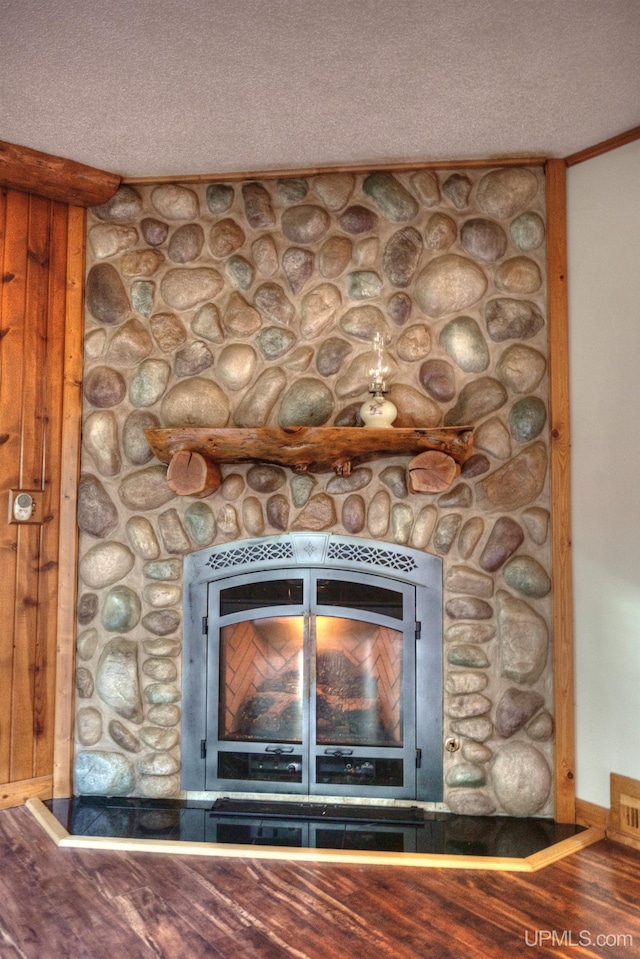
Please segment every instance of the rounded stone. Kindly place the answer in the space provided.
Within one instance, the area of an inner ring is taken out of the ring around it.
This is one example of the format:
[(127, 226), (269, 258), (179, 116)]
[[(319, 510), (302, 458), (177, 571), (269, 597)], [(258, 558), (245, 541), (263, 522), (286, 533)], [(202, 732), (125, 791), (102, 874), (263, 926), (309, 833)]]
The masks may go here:
[(339, 276), (348, 267), (352, 254), (352, 243), (347, 237), (337, 236), (331, 236), (325, 241), (320, 249), (318, 259), (319, 272), (326, 278), (334, 278)]
[(168, 657), (177, 658), (181, 655), (182, 645), (179, 638), (168, 638), (145, 639), (143, 642), (143, 648), (150, 656), (157, 657)]
[[(261, 352), (265, 359), (270, 360), (278, 359), (283, 356), (292, 349), (296, 342), (295, 334), (290, 330), (279, 327), (271, 326), (262, 330), (258, 335), (256, 339), (257, 344)], [(220, 369), (218, 365), (218, 374), (220, 374)]]
[(175, 664), (172, 659), (164, 657), (153, 657), (148, 659), (143, 663), (142, 670), (145, 675), (159, 682), (165, 683), (174, 681), (177, 677), (177, 669)]
[(476, 764), (486, 763), (492, 758), (493, 753), (490, 748), (483, 744), (472, 741), (466, 741), (463, 745), (461, 750), (463, 758), (469, 762)]
[(217, 529), (213, 512), (206, 503), (199, 502), (191, 505), (185, 512), (184, 521), (187, 532), (194, 545), (201, 547), (210, 545), (215, 539)]
[(168, 257), (172, 262), (182, 264), (191, 262), (199, 257), (204, 245), (204, 232), (199, 223), (190, 223), (179, 227), (172, 235), (167, 252)]
[(137, 738), (125, 725), (117, 720), (112, 720), (108, 726), (108, 731), (111, 738), (115, 743), (127, 752), (135, 753), (140, 751), (141, 747), (140, 741)]
[(82, 593), (78, 601), (77, 610), (77, 617), (80, 625), (86, 625), (91, 622), (97, 614), (99, 605), (98, 596), (94, 593)]
[(291, 494), (293, 505), (297, 508), (301, 508), (308, 500), (314, 488), (317, 484), (317, 481), (313, 475), (309, 474), (301, 474), (299, 475), (293, 474), (290, 479)]
[(387, 533), (389, 526), (391, 515), (391, 502), (389, 494), (386, 490), (379, 490), (370, 501), (367, 512), (367, 524), (370, 535), (375, 538), (383, 538)]
[(121, 323), (130, 312), (130, 303), (122, 281), (118, 272), (113, 265), (106, 263), (101, 263), (91, 267), (87, 276), (85, 298), (88, 310), (95, 319), (109, 325)]
[(524, 601), (514, 597), (501, 589), (497, 594), (497, 604), (500, 665), (502, 675), (519, 684), (533, 684), (542, 674), (546, 661), (549, 642), (549, 632), (544, 619)]
[(96, 671), (96, 689), (100, 699), (120, 716), (137, 724), (142, 722), (143, 715), (138, 676), (138, 643), (118, 636), (106, 643), (101, 654)]
[(407, 362), (415, 362), (422, 359), (430, 353), (431, 349), (431, 335), (427, 325), (422, 323), (412, 325), (402, 332), (396, 343), (395, 351), (398, 359)]
[(474, 789), (458, 789), (447, 794), (447, 803), (451, 812), (458, 815), (473, 816), (490, 816), (495, 812), (496, 808), (495, 803), (486, 794)]
[(312, 180), (312, 188), (322, 201), (325, 207), (332, 212), (338, 211), (344, 207), (349, 200), (354, 190), (355, 184), (355, 176), (350, 173), (326, 173), (315, 176)]
[(440, 407), (413, 387), (400, 383), (390, 385), (388, 397), (395, 405), (398, 411), (398, 415), (393, 425), (397, 428), (425, 428), (437, 426), (441, 419), (441, 412)]
[(260, 536), (264, 534), (265, 528), (265, 522), (261, 502), (257, 497), (250, 496), (245, 499), (242, 505), (242, 518), (244, 527), (247, 533), (251, 536)]
[(84, 667), (77, 667), (75, 677), (75, 690), (78, 698), (85, 699), (91, 698), (94, 691), (94, 685), (93, 678), (90, 671)]
[(412, 187), (425, 207), (430, 208), (438, 205), (440, 201), (440, 193), (437, 175), (425, 170), (421, 170), (413, 174), (410, 179)]
[(355, 535), (361, 532), (364, 528), (366, 520), (366, 505), (362, 496), (356, 493), (353, 493), (347, 496), (342, 506), (341, 517), (341, 521), (344, 528), (347, 533)]
[(179, 797), (180, 791), (180, 779), (179, 775), (163, 776), (144, 775), (139, 778), (139, 787), (141, 795), (147, 798), (160, 799), (166, 799)]
[(118, 542), (108, 541), (91, 548), (81, 559), (79, 565), (79, 571), (82, 581), (91, 588), (97, 589), (112, 585), (125, 577), (130, 571), (134, 564), (134, 557), (129, 548)]
[(324, 236), (330, 226), (330, 219), (327, 213), (323, 208), (313, 205), (300, 205), (288, 209), (282, 214), (281, 221), (282, 231), (289, 240), (296, 243), (307, 244), (315, 243)]
[(95, 359), (104, 355), (107, 342), (107, 334), (105, 330), (101, 328), (96, 328), (87, 333), (84, 339), (84, 355), (87, 360)]
[(255, 383), (245, 394), (233, 415), (234, 426), (248, 428), (265, 426), (278, 399), (287, 382), (285, 373), (277, 367), (272, 367), (265, 370), (260, 374)]
[(165, 703), (152, 706), (149, 710), (147, 718), (150, 724), (162, 727), (169, 728), (177, 726), (180, 723), (181, 713), (180, 707), (174, 704)]
[(85, 397), (91, 405), (102, 409), (116, 406), (124, 399), (126, 392), (126, 385), (124, 379), (120, 373), (106, 366), (95, 366), (85, 376), (83, 389)]
[(208, 185), (206, 192), (206, 201), (209, 211), (214, 214), (220, 214), (226, 212), (232, 204), (234, 199), (234, 189), (232, 185), (225, 183), (215, 183)]
[(525, 690), (512, 687), (505, 690), (501, 696), (496, 708), (495, 721), (496, 732), (503, 738), (509, 738), (525, 725), (538, 711), (544, 704), (544, 697), (539, 693), (533, 690)]
[(223, 348), (219, 355), (216, 370), (216, 374), (222, 385), (233, 391), (244, 389), (250, 383), (253, 378), (257, 362), (257, 356), (253, 347), (247, 344), (233, 344)]
[(223, 288), (224, 282), (219, 272), (213, 268), (205, 267), (183, 267), (169, 270), (163, 277), (160, 284), (161, 295), (167, 305), (179, 311), (188, 310), (203, 302), (214, 298)]
[(346, 280), (348, 294), (352, 299), (361, 300), (374, 298), (378, 296), (382, 290), (383, 282), (375, 271), (362, 270), (349, 273)]
[(542, 710), (527, 724), (526, 729), (527, 733), (532, 740), (539, 742), (546, 742), (552, 738), (554, 727), (553, 720), (551, 716), (546, 710)]
[(94, 745), (99, 742), (102, 737), (103, 729), (103, 725), (101, 713), (93, 707), (82, 707), (77, 711), (76, 718), (76, 732), (78, 740), (82, 746), (89, 747)]
[(547, 470), (547, 453), (545, 445), (541, 442), (534, 442), (502, 467), (476, 485), (476, 502), (479, 509), (490, 511), (499, 510), (509, 512), (529, 504), (539, 496), (543, 489)]
[(510, 230), (511, 237), (516, 247), (522, 251), (527, 252), (541, 247), (545, 239), (545, 226), (541, 217), (536, 212), (525, 212), (518, 217), (511, 223)]
[(439, 344), (462, 370), (469, 373), (479, 373), (487, 369), (490, 361), (490, 354), (484, 337), (476, 321), (471, 317), (462, 315), (448, 322), (441, 331), (439, 339)]
[(325, 377), (333, 375), (339, 372), (347, 356), (352, 352), (353, 348), (348, 342), (338, 337), (332, 337), (322, 342), (316, 353), (316, 367), (320, 375)]
[(131, 381), (129, 388), (129, 400), (135, 407), (148, 407), (155, 404), (162, 396), (166, 388), (170, 374), (170, 366), (165, 360), (153, 359), (147, 359), (141, 363)]
[(292, 177), (290, 178), (279, 178), (277, 182), (277, 191), (278, 199), (283, 203), (296, 203), (303, 199), (308, 194), (308, 183), (304, 177)]
[(445, 779), (446, 785), (453, 787), (459, 787), (476, 788), (486, 785), (486, 775), (482, 767), (468, 763), (459, 763), (448, 770)]
[(399, 326), (403, 326), (409, 319), (412, 311), (412, 302), (410, 297), (406, 294), (401, 292), (395, 294), (389, 298), (387, 305), (387, 311), (390, 318)]
[(546, 358), (538, 351), (523, 344), (512, 344), (503, 351), (496, 365), (496, 375), (504, 385), (517, 393), (528, 393), (534, 391), (541, 381), (546, 369)]
[(504, 568), (503, 572), (505, 581), (511, 588), (528, 597), (541, 598), (547, 595), (551, 589), (551, 581), (546, 571), (537, 560), (529, 556), (519, 555), (510, 560)]
[(74, 780), (76, 792), (81, 795), (124, 796), (132, 792), (135, 784), (135, 776), (133, 768), (128, 759), (120, 753), (97, 750), (93, 751), (82, 751), (77, 754), (74, 763)]
[(395, 176), (385, 171), (376, 171), (365, 178), (362, 189), (365, 194), (369, 196), (387, 218), (395, 222), (405, 222), (416, 217), (419, 211), (419, 206), (416, 200)]
[(148, 462), (153, 456), (145, 435), (145, 430), (157, 428), (160, 424), (157, 416), (146, 410), (134, 410), (127, 417), (124, 423), (122, 433), (122, 444), (124, 453), (128, 461), (133, 465), (141, 466)]
[(474, 448), (484, 451), (499, 459), (505, 460), (511, 456), (511, 437), (508, 430), (500, 417), (494, 416), (482, 423), (474, 432)]
[(103, 538), (109, 535), (118, 524), (118, 515), (117, 510), (111, 498), (100, 481), (91, 474), (83, 473), (80, 478), (78, 489), (78, 502), (77, 519), (79, 528), (84, 532), (96, 537)]
[(210, 231), (209, 240), (209, 247), (212, 254), (215, 258), (220, 259), (226, 258), (242, 247), (245, 241), (245, 234), (241, 226), (233, 218), (225, 218), (214, 225)]
[(509, 413), (509, 426), (511, 434), (516, 442), (527, 443), (537, 438), (542, 431), (546, 423), (547, 416), (545, 403), (538, 396), (528, 396), (513, 403)]
[(438, 498), (437, 502), (439, 507), (444, 508), (453, 508), (458, 507), (463, 508), (467, 508), (471, 506), (473, 501), (473, 494), (470, 486), (464, 482), (460, 482), (452, 488), (443, 493)]
[(480, 517), (473, 517), (465, 523), (460, 531), (458, 539), (458, 551), (462, 559), (469, 559), (472, 555), (484, 531), (484, 520)]
[(376, 226), (378, 222), (378, 215), (370, 209), (361, 205), (356, 204), (347, 208), (339, 217), (339, 225), (342, 230), (352, 235), (358, 235), (372, 231)]
[[(390, 491), (395, 497), (400, 499), (406, 497), (408, 492), (407, 485), (406, 470), (404, 466), (396, 465), (393, 465), (383, 468), (379, 476), (380, 480)], [(367, 485), (371, 481), (372, 475), (371, 470), (356, 470), (357, 473), (364, 473), (369, 474), (365, 477)]]
[(294, 295), (300, 291), (312, 276), (314, 268), (314, 256), (310, 251), (297, 247), (290, 247), (283, 253), (282, 260), (282, 264), (283, 270), (288, 279), (291, 290)]
[(124, 585), (118, 585), (109, 590), (104, 600), (101, 617), (102, 624), (108, 632), (128, 632), (139, 623), (141, 611), (141, 604), (138, 595), (131, 589)]
[(142, 626), (152, 634), (158, 636), (165, 636), (174, 633), (178, 628), (180, 624), (180, 614), (175, 610), (166, 609), (164, 610), (155, 610), (146, 614), (142, 620)]
[(143, 237), (145, 241), (149, 246), (156, 247), (162, 245), (167, 238), (169, 231), (169, 227), (166, 223), (155, 218), (147, 217), (141, 221), (140, 226)]
[(278, 415), (278, 423), (279, 427), (300, 426), (321, 426), (329, 420), (334, 410), (334, 400), (330, 390), (322, 381), (306, 377), (299, 380), (290, 387), (283, 397)]
[(467, 694), (459, 694), (449, 697), (446, 711), (448, 716), (455, 720), (474, 718), (485, 715), (490, 712), (492, 705), (491, 700), (481, 693), (471, 693)]
[(294, 531), (303, 530), (318, 531), (330, 529), (336, 525), (337, 517), (333, 498), (322, 492), (311, 497), (290, 528)]
[(170, 606), (179, 604), (182, 597), (182, 590), (180, 586), (172, 584), (166, 584), (148, 584), (143, 589), (143, 597), (144, 601), (154, 608), (164, 608)]
[(149, 317), (153, 309), (155, 294), (155, 282), (148, 280), (143, 280), (139, 279), (132, 282), (130, 289), (132, 308), (145, 317)]
[(177, 559), (166, 559), (166, 560), (146, 562), (143, 568), (143, 572), (146, 577), (156, 580), (161, 580), (174, 581), (180, 579), (182, 571), (182, 561)]
[(536, 194), (538, 189), (538, 181), (534, 173), (524, 168), (510, 167), (492, 171), (483, 176), (479, 182), (476, 194), (477, 203), (486, 215), (502, 219), (508, 219), (513, 217), (527, 206)]
[(142, 200), (138, 192), (132, 186), (121, 185), (113, 196), (106, 203), (91, 207), (91, 213), (99, 219), (105, 221), (118, 224), (126, 224), (133, 223), (139, 216), (142, 211)]
[(550, 521), (550, 515), (548, 511), (541, 507), (531, 507), (522, 513), (522, 520), (531, 538), (536, 545), (541, 545), (545, 543), (548, 536)]
[(493, 578), (473, 568), (454, 564), (449, 567), (444, 577), (444, 588), (452, 592), (462, 593), (484, 598), (490, 598), (493, 593)]
[(129, 249), (137, 243), (138, 237), (137, 230), (133, 227), (104, 223), (93, 227), (89, 230), (88, 237), (91, 248), (95, 257), (99, 259), (107, 258), (123, 252)]
[(468, 478), (473, 478), (489, 470), (491, 466), (488, 458), (482, 454), (474, 454), (462, 465), (461, 476)]
[(257, 238), (252, 244), (251, 251), (255, 265), (259, 272), (266, 276), (273, 276), (277, 271), (279, 266), (277, 249), (273, 237), (269, 235), (265, 235)]
[(257, 464), (248, 470), (246, 478), (247, 484), (250, 489), (262, 494), (271, 493), (276, 491), (286, 484), (286, 474), (282, 468), (266, 464)]
[(393, 542), (399, 544), (408, 544), (413, 525), (413, 513), (411, 508), (408, 504), (402, 503), (396, 503), (392, 506), (391, 513), (391, 526)]
[(223, 317), (223, 324), (226, 331), (234, 336), (245, 337), (250, 336), (260, 328), (262, 322), (259, 311), (255, 309), (237, 292), (233, 292), (230, 296)]
[(455, 719), (449, 724), (452, 732), (470, 739), (476, 742), (483, 743), (493, 735), (493, 725), (490, 719), (483, 715), (480, 716), (460, 719)]
[(290, 325), (295, 315), (295, 309), (287, 297), (283, 289), (279, 284), (272, 282), (266, 282), (257, 288), (254, 297), (254, 305), (268, 321), (286, 326)]
[(176, 353), (174, 359), (174, 373), (178, 378), (193, 377), (214, 365), (214, 360), (213, 355), (204, 342), (200, 341), (196, 341), (188, 344)]
[(168, 353), (172, 352), (181, 346), (186, 341), (187, 335), (184, 325), (180, 319), (174, 313), (157, 313), (152, 316), (149, 324), (154, 338), (158, 346), (164, 353)]
[(127, 277), (141, 276), (146, 277), (152, 276), (162, 266), (165, 261), (164, 254), (157, 250), (152, 249), (150, 250), (144, 250), (132, 251), (123, 255), (120, 262), (120, 270), (123, 275)]
[(288, 498), (281, 494), (275, 494), (268, 498), (266, 505), (266, 519), (268, 524), (273, 528), (283, 531), (287, 530), (289, 522), (289, 514), (290, 508)]
[(416, 228), (408, 227), (394, 233), (387, 242), (384, 249), (382, 261), (382, 269), (388, 280), (395, 286), (402, 288), (409, 286), (415, 273), (422, 251), (422, 239)]
[(426, 391), (437, 403), (446, 403), (453, 399), (456, 394), (456, 383), (454, 369), (447, 361), (436, 359), (425, 361), (421, 366), (419, 372), (419, 380)]
[(224, 335), (221, 324), (219, 310), (213, 303), (207, 303), (198, 309), (191, 323), (191, 330), (197, 336), (218, 344), (224, 342)]
[(371, 305), (364, 305), (351, 307), (340, 319), (339, 325), (343, 332), (357, 339), (370, 343), (376, 333), (380, 333), (386, 342), (389, 337), (389, 328), (383, 313), (378, 307)]
[(76, 641), (76, 649), (79, 660), (88, 661), (93, 657), (97, 648), (98, 636), (98, 631), (94, 627), (79, 634)]
[(552, 781), (550, 769), (544, 757), (536, 747), (520, 742), (511, 742), (502, 747), (493, 764), (492, 777), (496, 795), (506, 814), (517, 817), (531, 817), (542, 809), (549, 798)]
[(135, 554), (146, 560), (152, 560), (157, 558), (160, 553), (160, 549), (153, 526), (147, 518), (139, 516), (133, 516), (126, 522), (126, 532), (128, 541)]
[(188, 552), (191, 545), (183, 526), (179, 515), (176, 509), (169, 509), (158, 516), (158, 526), (161, 538), (164, 548), (167, 553), (177, 553), (182, 554)]
[(445, 637), (447, 641), (452, 642), (475, 643), (483, 643), (488, 642), (494, 638), (496, 634), (496, 628), (490, 624), (478, 622), (472, 623), (456, 623), (448, 627), (445, 632)]
[(463, 248), (469, 255), (484, 262), (491, 263), (495, 262), (505, 255), (508, 243), (507, 237), (501, 226), (493, 221), (480, 218), (469, 219), (463, 226), (460, 235), (460, 241)]
[(456, 254), (445, 254), (430, 261), (420, 273), (415, 281), (414, 294), (420, 308), (426, 315), (436, 318), (466, 309), (481, 299), (487, 288), (487, 280), (484, 273), (476, 263), (471, 260)]
[(153, 348), (153, 343), (150, 335), (145, 326), (136, 318), (132, 318), (115, 332), (111, 340), (107, 357), (108, 361), (116, 366), (135, 367), (150, 354)]
[(229, 416), (229, 408), (228, 399), (221, 388), (215, 382), (199, 377), (193, 377), (177, 384), (164, 396), (161, 407), (161, 420), (165, 427), (179, 426), (184, 427), (202, 427), (217, 428), (226, 426)]
[(472, 185), (470, 179), (466, 175), (458, 173), (454, 173), (447, 178), (442, 187), (442, 193), (452, 204), (456, 209), (461, 210), (468, 206)]
[(370, 236), (362, 239), (354, 245), (354, 250), (353, 257), (355, 265), (363, 269), (370, 269), (378, 265), (380, 242), (377, 236)]
[(524, 256), (518, 256), (505, 261), (496, 270), (494, 280), (497, 289), (502, 292), (513, 294), (529, 294), (538, 290), (542, 284), (542, 278), (539, 266), (531, 259)]
[(445, 214), (437, 212), (431, 215), (426, 225), (424, 233), (425, 245), (430, 250), (443, 252), (449, 249), (457, 237), (457, 227), (455, 221), (450, 217)]
[(472, 425), (502, 407), (507, 401), (508, 395), (506, 390), (500, 382), (490, 377), (481, 377), (467, 383), (460, 392), (457, 402), (446, 414), (444, 420), (445, 426)]
[(148, 746), (157, 751), (166, 751), (172, 749), (178, 744), (180, 740), (178, 731), (174, 729), (168, 729), (160, 727), (150, 726), (144, 726), (139, 731), (139, 737)]
[(507, 298), (499, 298), (488, 301), (485, 311), (485, 316), (489, 335), (496, 343), (509, 339), (527, 339), (536, 335), (544, 327), (544, 319), (540, 310), (535, 303), (525, 300), (515, 300)]
[[(445, 611), (450, 618), (458, 620), (466, 619), (473, 620), (482, 620), (491, 619), (493, 612), (491, 605), (485, 601), (474, 597), (463, 597), (461, 596), (448, 600), (445, 607)], [(437, 552), (443, 552), (441, 549)]]
[(520, 546), (524, 540), (524, 534), (519, 524), (511, 517), (504, 516), (497, 519), (481, 554), (479, 561), (481, 568), (489, 572), (493, 572), (500, 568)]
[(474, 668), (485, 668), (490, 665), (489, 660), (484, 650), (480, 647), (469, 644), (458, 644), (450, 647), (447, 657), (447, 662), (451, 665), (459, 667)]
[(159, 215), (171, 220), (196, 220), (199, 215), (199, 205), (196, 193), (190, 189), (176, 184), (162, 184), (152, 190), (150, 199), (153, 206)]
[(180, 762), (167, 752), (161, 752), (146, 758), (139, 761), (137, 765), (138, 771), (142, 776), (163, 776), (172, 775), (180, 771)]
[(166, 468), (163, 464), (146, 468), (129, 474), (122, 482), (119, 488), (119, 495), (122, 502), (130, 511), (145, 511), (158, 508), (173, 499), (173, 493), (166, 481)]
[(275, 218), (270, 194), (262, 184), (252, 181), (243, 184), (241, 188), (247, 220), (253, 229), (269, 229), (275, 225)]

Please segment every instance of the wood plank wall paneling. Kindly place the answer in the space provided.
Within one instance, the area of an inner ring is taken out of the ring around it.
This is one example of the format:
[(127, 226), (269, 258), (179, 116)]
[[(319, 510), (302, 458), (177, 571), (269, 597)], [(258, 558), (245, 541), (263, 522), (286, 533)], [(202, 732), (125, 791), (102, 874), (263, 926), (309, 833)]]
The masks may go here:
[[(22, 802), (28, 795), (51, 795), (54, 747), (54, 721), (57, 636), (55, 611), (58, 588), (59, 493), (62, 452), (62, 406), (66, 301), (68, 205), (11, 190), (0, 191), (0, 477), (0, 664), (0, 685), (4, 705), (0, 713), (0, 808)], [(8, 524), (8, 498), (10, 489), (44, 491), (42, 523)]]

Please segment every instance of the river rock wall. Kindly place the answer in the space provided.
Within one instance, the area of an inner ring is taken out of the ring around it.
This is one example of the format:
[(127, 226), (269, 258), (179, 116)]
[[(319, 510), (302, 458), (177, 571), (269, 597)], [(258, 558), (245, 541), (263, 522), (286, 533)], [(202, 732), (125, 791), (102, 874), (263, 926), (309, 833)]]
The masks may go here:
[[(75, 792), (173, 798), (179, 794), (182, 556), (203, 546), (291, 530), (329, 530), (407, 545), (438, 554), (444, 561), (445, 725), (445, 800), (451, 811), (470, 814), (552, 815), (553, 704), (551, 671), (544, 177), (541, 167), (352, 173), (217, 183), (123, 186), (108, 204), (88, 211), (83, 449), (78, 516), (80, 544), (76, 700)], [(368, 395), (371, 338), (381, 331), (390, 355), (389, 395), (399, 410), (395, 426), (475, 425), (475, 451), (450, 489), (440, 495), (412, 494), (407, 489), (406, 458), (380, 458), (345, 476), (300, 475), (269, 465), (224, 466), (221, 489), (205, 499), (174, 497), (143, 433), (151, 426), (359, 425), (358, 409)]]

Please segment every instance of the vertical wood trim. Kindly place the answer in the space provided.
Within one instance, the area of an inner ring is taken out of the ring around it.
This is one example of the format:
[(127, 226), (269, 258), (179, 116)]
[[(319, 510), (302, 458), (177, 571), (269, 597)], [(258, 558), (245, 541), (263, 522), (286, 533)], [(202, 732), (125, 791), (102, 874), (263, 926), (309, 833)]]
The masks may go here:
[(569, 366), (567, 271), (566, 188), (566, 163), (562, 160), (549, 160), (546, 165), (547, 215), (550, 426), (552, 562), (553, 572), (553, 642), (555, 734), (555, 819), (562, 822), (575, 822), (575, 727), (574, 702), (573, 611), (571, 540)]
[(68, 797), (72, 795), (72, 772), (74, 729), (74, 678), (78, 541), (76, 519), (80, 456), (82, 401), (82, 351), (86, 212), (78, 207), (70, 207), (67, 240), (67, 286), (62, 409), (62, 452), (59, 512), (60, 523), (57, 634), (57, 660), (54, 761), (54, 797)]

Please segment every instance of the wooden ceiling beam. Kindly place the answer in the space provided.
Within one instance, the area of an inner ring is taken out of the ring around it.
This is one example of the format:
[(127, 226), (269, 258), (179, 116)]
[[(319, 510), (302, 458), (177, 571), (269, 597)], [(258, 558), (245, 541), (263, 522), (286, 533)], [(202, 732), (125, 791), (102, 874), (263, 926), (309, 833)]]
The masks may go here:
[(74, 206), (86, 207), (103, 204), (113, 196), (121, 182), (121, 177), (77, 162), (44, 153), (22, 146), (0, 141), (0, 185), (25, 193), (29, 193)]

